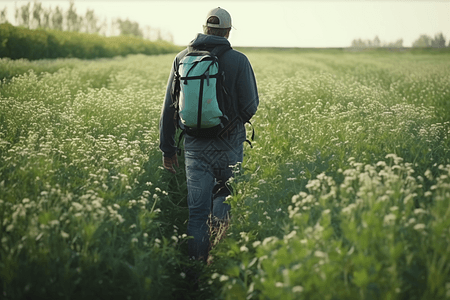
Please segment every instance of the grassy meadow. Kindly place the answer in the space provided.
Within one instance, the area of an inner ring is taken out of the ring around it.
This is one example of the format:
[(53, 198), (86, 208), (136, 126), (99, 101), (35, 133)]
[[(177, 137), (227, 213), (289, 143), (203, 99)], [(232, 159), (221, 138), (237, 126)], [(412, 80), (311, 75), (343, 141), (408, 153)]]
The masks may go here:
[[(232, 207), (232, 222), (224, 236), (214, 236), (209, 266), (202, 266), (187, 259), (187, 211), (183, 156), (176, 176), (163, 170), (159, 143), (158, 122), (173, 54), (153, 56), (136, 55), (98, 60), (61, 59), (36, 61), (0, 59), (0, 69), (8, 70), (0, 88), (0, 299), (193, 299), (450, 299), (450, 53), (319, 50), (243, 50), (253, 64), (260, 95), (260, 108), (252, 120), (256, 133), (252, 149), (246, 145), (243, 166), (232, 182), (234, 193), (228, 200)], [(199, 290), (192, 291), (185, 280), (188, 267), (202, 271)]]

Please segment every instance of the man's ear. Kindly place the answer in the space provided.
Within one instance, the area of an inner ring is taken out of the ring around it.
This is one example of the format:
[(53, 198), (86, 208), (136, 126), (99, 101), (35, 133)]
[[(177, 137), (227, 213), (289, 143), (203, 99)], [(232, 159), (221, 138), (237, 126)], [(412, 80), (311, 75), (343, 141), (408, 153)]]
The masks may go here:
[(231, 28), (229, 28), (226, 35), (224, 36), (228, 39), (230, 34)]

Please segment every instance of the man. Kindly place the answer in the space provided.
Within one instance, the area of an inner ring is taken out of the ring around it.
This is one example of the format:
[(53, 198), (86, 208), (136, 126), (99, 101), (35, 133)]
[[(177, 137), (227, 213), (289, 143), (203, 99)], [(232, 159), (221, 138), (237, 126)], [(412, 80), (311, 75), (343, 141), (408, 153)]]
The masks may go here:
[[(219, 63), (225, 75), (223, 84), (228, 93), (231, 105), (230, 109), (233, 113), (230, 122), (219, 136), (215, 138), (204, 138), (196, 137), (185, 134), (184, 139), (185, 161), (187, 182), (189, 215), (188, 230), (188, 235), (194, 238), (188, 241), (189, 257), (206, 261), (209, 248), (208, 219), (211, 213), (214, 221), (227, 221), (230, 207), (224, 200), (231, 193), (226, 183), (232, 175), (232, 166), (243, 161), (243, 144), (246, 139), (246, 133), (244, 125), (256, 112), (259, 102), (255, 77), (249, 61), (245, 55), (231, 48), (219, 57)], [(163, 153), (163, 167), (172, 173), (177, 173), (174, 167), (178, 167), (177, 148), (175, 139), (176, 125), (174, 121), (174, 115), (176, 111), (173, 105), (172, 87), (175, 72), (181, 59), (187, 54), (190, 49), (211, 51), (217, 46), (230, 45), (228, 39), (232, 25), (230, 15), (226, 10), (219, 7), (210, 11), (207, 16), (203, 34), (198, 34), (195, 39), (191, 41), (188, 47), (177, 55), (173, 63), (169, 78), (160, 121), (160, 148)]]

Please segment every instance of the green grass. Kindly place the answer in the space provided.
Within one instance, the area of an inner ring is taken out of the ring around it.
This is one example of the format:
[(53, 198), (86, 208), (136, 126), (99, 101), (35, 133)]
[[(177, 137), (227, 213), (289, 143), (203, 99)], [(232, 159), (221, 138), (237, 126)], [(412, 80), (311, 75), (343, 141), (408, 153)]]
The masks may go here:
[(450, 56), (446, 53), (310, 51), (291, 51), (245, 50), (255, 70), (260, 96), (260, 107), (252, 121), (257, 135), (252, 148), (246, 147), (242, 171), (233, 182), (235, 194), (229, 198), (232, 208), (232, 222), (226, 236), (211, 252), (213, 262), (209, 267), (194, 266), (204, 272), (199, 291), (190, 292), (184, 278), (186, 268), (194, 264), (186, 259), (186, 187), (183, 169), (175, 177), (162, 169), (162, 157), (158, 147), (158, 121), (173, 55), (145, 56), (85, 61), (76, 59), (47, 60), (34, 62), (2, 60), (0, 65), (7, 66), (9, 77), (3, 81), (0, 91), (0, 254), (0, 292), (5, 299), (47, 298), (58, 299), (173, 299), (177, 296), (210, 299), (446, 299), (450, 294), (450, 158), (449, 150), (450, 90)]

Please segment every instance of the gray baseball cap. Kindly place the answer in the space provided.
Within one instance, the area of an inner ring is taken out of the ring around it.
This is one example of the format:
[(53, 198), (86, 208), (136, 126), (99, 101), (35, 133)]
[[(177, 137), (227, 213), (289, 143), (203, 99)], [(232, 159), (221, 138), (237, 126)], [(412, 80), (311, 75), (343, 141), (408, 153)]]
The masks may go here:
[[(232, 26), (232, 22), (230, 14), (224, 9), (219, 7), (211, 10), (207, 15), (205, 23), (205, 26), (209, 27), (218, 28), (231, 28)], [(219, 20), (219, 24), (215, 24), (209, 23), (207, 21), (210, 16), (216, 16)]]

